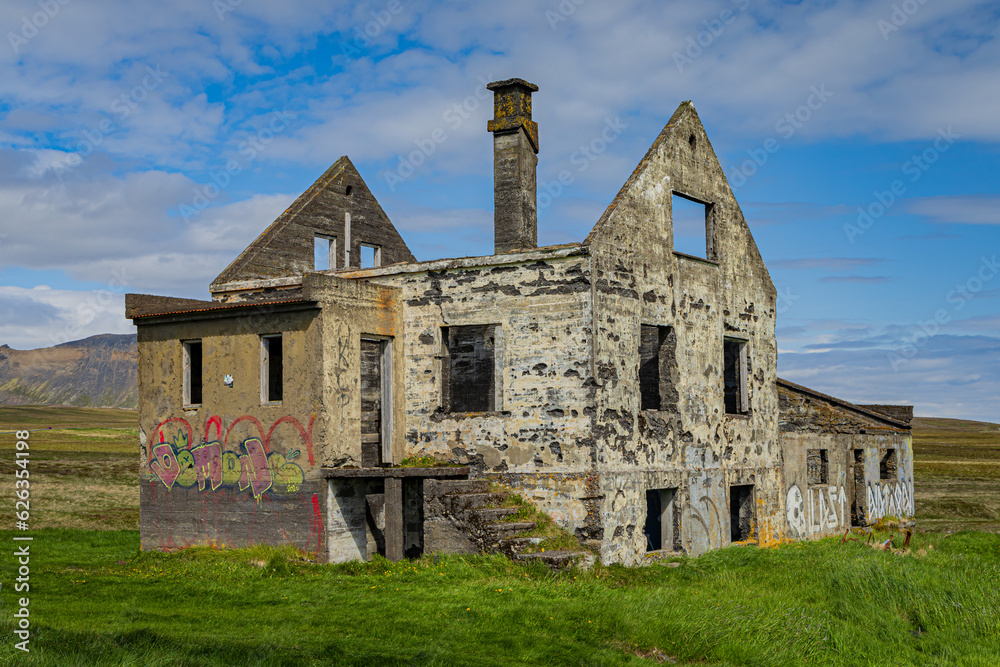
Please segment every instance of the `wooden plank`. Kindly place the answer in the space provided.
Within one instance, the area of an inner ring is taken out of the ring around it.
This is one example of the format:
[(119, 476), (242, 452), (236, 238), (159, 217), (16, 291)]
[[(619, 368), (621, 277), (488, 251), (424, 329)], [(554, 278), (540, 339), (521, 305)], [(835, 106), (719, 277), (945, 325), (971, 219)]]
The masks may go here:
[(384, 498), (385, 502), (385, 540), (386, 558), (392, 561), (399, 561), (403, 559), (404, 553), (403, 544), (404, 540), (403, 505), (403, 486), (401, 478), (386, 478)]
[(367, 434), (361, 434), (361, 440), (363, 444), (373, 443), (377, 444), (381, 442), (381, 438), (380, 434), (376, 433), (371, 433)]

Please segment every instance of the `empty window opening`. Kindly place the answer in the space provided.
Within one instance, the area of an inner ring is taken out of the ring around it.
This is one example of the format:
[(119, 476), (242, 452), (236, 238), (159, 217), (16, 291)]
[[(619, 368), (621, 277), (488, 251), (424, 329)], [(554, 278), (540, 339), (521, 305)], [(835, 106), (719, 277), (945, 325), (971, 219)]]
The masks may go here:
[(364, 269), (381, 266), (381, 248), (377, 246), (365, 244), (360, 244), (360, 268)]
[(361, 437), (362, 467), (376, 467), (391, 461), (390, 441), (391, 431), (391, 393), (390, 341), (361, 339), (360, 385), (361, 393)]
[(880, 481), (897, 481), (897, 454), (895, 449), (887, 449), (880, 462)]
[(749, 413), (747, 341), (733, 339), (724, 339), (724, 398), (726, 414), (745, 414)]
[(689, 145), (692, 150), (696, 148), (697, 140), (694, 134), (690, 134), (688, 141)]
[(866, 498), (865, 475), (865, 453), (863, 449), (855, 449), (853, 452), (853, 492), (851, 496), (851, 526), (864, 526), (864, 518), (862, 504)]
[(336, 268), (336, 239), (333, 237), (327, 237), (318, 235), (314, 237), (314, 270), (319, 271), (327, 270)]
[(646, 490), (646, 497), (647, 512), (644, 533), (647, 542), (646, 552), (660, 550), (681, 551), (680, 524), (680, 513), (677, 509), (676, 502), (677, 492), (676, 488)]
[(495, 366), (496, 339), (500, 329), (497, 325), (448, 326), (442, 329), (442, 339), (445, 347), (443, 368), (444, 382), (444, 408), (446, 412), (483, 412), (496, 410), (498, 405)]
[(676, 405), (677, 396), (674, 381), (676, 370), (676, 337), (672, 327), (664, 326), (641, 325), (639, 345), (639, 376), (641, 403), (641, 410), (666, 410)]
[(678, 252), (702, 258), (714, 259), (714, 245), (711, 232), (711, 205), (694, 200), (678, 193), (673, 193), (672, 206), (673, 249)]
[(202, 401), (203, 367), (202, 341), (187, 341), (183, 344), (184, 356), (184, 391), (183, 401), (185, 405), (200, 405)]
[(811, 485), (827, 485), (829, 480), (828, 471), (828, 450), (824, 449), (811, 449), (807, 451), (807, 469), (808, 483)]
[(261, 371), (262, 385), (262, 400), (266, 402), (277, 402), (282, 401), (283, 389), (283, 354), (282, 335), (276, 335), (261, 336), (262, 350), (262, 367)]
[(731, 542), (745, 541), (755, 538), (753, 490), (753, 485), (730, 486), (730, 506)]
[(347, 186), (346, 187), (345, 192), (346, 196), (352, 196), (353, 186), (349, 185)]

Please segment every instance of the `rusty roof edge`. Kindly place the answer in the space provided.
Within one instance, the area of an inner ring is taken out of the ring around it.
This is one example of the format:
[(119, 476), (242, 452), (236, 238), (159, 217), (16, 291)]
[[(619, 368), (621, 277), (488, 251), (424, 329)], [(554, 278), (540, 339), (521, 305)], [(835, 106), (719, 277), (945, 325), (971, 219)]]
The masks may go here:
[(897, 427), (901, 430), (912, 431), (911, 424), (893, 419), (883, 414), (872, 411), (842, 399), (837, 398), (781, 378), (777, 378), (777, 385), (782, 386), (793, 391), (813, 396), (833, 403), (864, 415)]
[(153, 312), (133, 315), (130, 319), (135, 320), (154, 317), (190, 314), (199, 313), (213, 313), (222, 311), (256, 307), (265, 307), (294, 305), (298, 304), (312, 306), (317, 302), (304, 299), (291, 299), (289, 300), (264, 300), (235, 303), (219, 303), (219, 305), (193, 309), (168, 311), (162, 312)]

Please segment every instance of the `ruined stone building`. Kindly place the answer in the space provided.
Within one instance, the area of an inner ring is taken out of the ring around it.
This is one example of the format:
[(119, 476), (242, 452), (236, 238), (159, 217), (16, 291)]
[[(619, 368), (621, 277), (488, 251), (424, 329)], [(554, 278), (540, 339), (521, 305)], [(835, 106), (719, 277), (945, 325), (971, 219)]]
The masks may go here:
[[(540, 132), (531, 118), (532, 83), (514, 79), (489, 84), (494, 94), (495, 254), (417, 262), (347, 156), (339, 159), (216, 278), (208, 301), (129, 294), (126, 313), (138, 327), (141, 454), (141, 533), (143, 549), (170, 549), (195, 544), (291, 543), (329, 562), (467, 548), (460, 523), (437, 503), (443, 490), (483, 493), (485, 479), (513, 488), (598, 551), (604, 562), (637, 563), (651, 550), (698, 554), (739, 541), (762, 543), (835, 534), (886, 516), (913, 516), (911, 409), (895, 406), (858, 406), (777, 378), (775, 287), (692, 103), (682, 103), (587, 237), (578, 243), (537, 248), (536, 169)], [(672, 209), (681, 200), (704, 210), (704, 243), (700, 256), (675, 251)], [(459, 467), (399, 466), (425, 456)]]

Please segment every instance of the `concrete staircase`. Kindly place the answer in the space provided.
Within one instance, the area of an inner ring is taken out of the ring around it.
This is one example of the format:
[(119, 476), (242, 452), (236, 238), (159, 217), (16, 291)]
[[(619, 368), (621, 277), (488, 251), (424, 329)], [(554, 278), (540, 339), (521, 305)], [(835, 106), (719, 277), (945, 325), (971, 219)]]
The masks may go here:
[(555, 568), (565, 568), (574, 564), (591, 565), (595, 557), (587, 552), (553, 551), (522, 553), (528, 546), (544, 544), (544, 538), (523, 536), (537, 526), (535, 522), (509, 521), (510, 517), (518, 514), (518, 507), (510, 506), (508, 493), (491, 492), (487, 480), (426, 480), (424, 486), (425, 551), (499, 553), (520, 561), (544, 563)]

